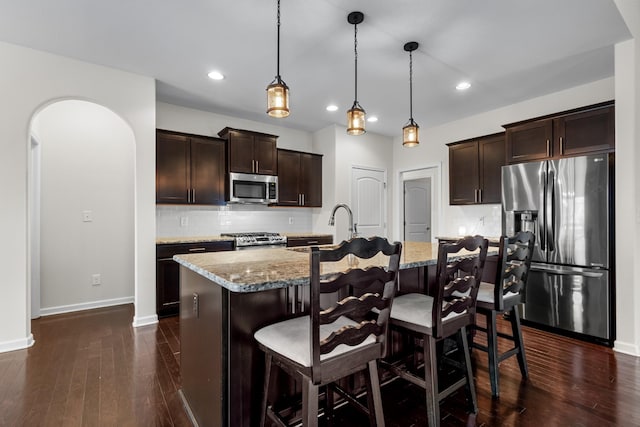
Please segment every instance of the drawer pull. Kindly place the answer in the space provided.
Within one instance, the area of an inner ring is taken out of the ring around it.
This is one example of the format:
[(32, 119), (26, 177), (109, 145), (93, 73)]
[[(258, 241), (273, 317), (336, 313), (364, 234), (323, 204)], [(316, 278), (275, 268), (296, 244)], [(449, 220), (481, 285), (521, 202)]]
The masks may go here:
[(318, 241), (316, 240), (312, 241), (308, 241), (308, 243), (307, 241), (308, 245), (314, 244), (318, 244)]
[(202, 247), (198, 248), (193, 248), (189, 249), (189, 252), (199, 252), (206, 251), (206, 248)]
[(179, 301), (177, 301), (173, 302), (163, 303), (163, 306), (169, 306), (176, 305), (180, 303)]

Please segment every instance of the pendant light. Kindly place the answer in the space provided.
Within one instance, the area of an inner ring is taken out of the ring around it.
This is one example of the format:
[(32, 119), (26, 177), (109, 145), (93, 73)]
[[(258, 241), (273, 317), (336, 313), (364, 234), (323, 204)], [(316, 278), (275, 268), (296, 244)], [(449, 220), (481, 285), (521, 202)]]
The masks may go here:
[(281, 79), (279, 66), (280, 58), (280, 0), (277, 0), (277, 74), (275, 78), (267, 88), (267, 115), (277, 118), (286, 118), (289, 114), (289, 89), (285, 82)]
[(403, 146), (408, 147), (416, 147), (419, 143), (419, 125), (414, 121), (412, 113), (412, 52), (418, 48), (419, 44), (416, 42), (409, 42), (404, 45), (404, 50), (409, 52), (410, 63), (409, 70), (410, 101), (410, 118), (408, 123), (403, 128)]
[(348, 16), (348, 22), (354, 25), (354, 47), (355, 69), (355, 99), (353, 105), (350, 110), (347, 111), (347, 134), (352, 135), (361, 135), (365, 133), (365, 111), (359, 104), (357, 98), (357, 24), (363, 23), (364, 17), (363, 13), (355, 11), (357, 12), (351, 12)]

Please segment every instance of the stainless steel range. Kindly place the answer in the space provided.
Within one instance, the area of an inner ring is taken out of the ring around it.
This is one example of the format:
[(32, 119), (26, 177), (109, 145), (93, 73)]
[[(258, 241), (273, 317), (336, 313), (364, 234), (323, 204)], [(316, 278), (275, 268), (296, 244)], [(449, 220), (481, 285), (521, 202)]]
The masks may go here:
[(286, 246), (287, 242), (287, 238), (277, 233), (263, 232), (244, 232), (242, 233), (221, 233), (221, 236), (226, 237), (233, 237), (235, 241), (235, 246), (236, 250), (268, 248), (281, 248)]

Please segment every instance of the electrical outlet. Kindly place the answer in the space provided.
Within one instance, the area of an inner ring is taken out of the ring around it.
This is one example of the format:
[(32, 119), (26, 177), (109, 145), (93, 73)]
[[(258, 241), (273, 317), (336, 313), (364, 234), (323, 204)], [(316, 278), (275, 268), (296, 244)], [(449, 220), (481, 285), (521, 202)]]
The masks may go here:
[(83, 222), (91, 222), (93, 221), (92, 212), (93, 211), (87, 210), (83, 211), (82, 212), (82, 218)]
[(183, 227), (187, 227), (188, 225), (188, 217), (181, 217), (180, 220), (180, 226)]
[(100, 285), (101, 283), (101, 275), (99, 274), (92, 274), (92, 285), (95, 286)]

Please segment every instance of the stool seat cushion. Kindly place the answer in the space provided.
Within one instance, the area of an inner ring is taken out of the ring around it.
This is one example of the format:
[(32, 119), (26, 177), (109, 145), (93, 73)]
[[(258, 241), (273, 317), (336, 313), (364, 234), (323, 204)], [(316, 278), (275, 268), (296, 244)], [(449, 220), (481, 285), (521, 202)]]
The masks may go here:
[[(425, 328), (433, 328), (432, 320), (433, 298), (425, 294), (413, 293), (395, 296), (390, 316), (392, 321), (395, 320), (416, 325)], [(452, 312), (443, 319), (443, 323), (456, 317), (463, 315), (466, 311), (460, 313)]]
[[(302, 316), (273, 324), (265, 327), (257, 331), (254, 336), (259, 343), (277, 353), (303, 366), (307, 367), (311, 366), (310, 345), (310, 316)], [(320, 339), (321, 341), (327, 337), (333, 332), (344, 326), (357, 326), (358, 323), (342, 315), (332, 323), (320, 326)], [(376, 341), (372, 334), (361, 343), (357, 345), (351, 346), (340, 344), (331, 352), (321, 355), (320, 360), (328, 359), (367, 345), (374, 344)]]
[[(477, 299), (477, 303), (478, 307), (486, 307), (491, 308), (495, 303), (494, 292), (495, 284), (486, 282), (481, 282), (478, 290)], [(503, 301), (507, 302), (509, 299), (518, 297), (519, 293), (509, 292), (503, 295)]]

